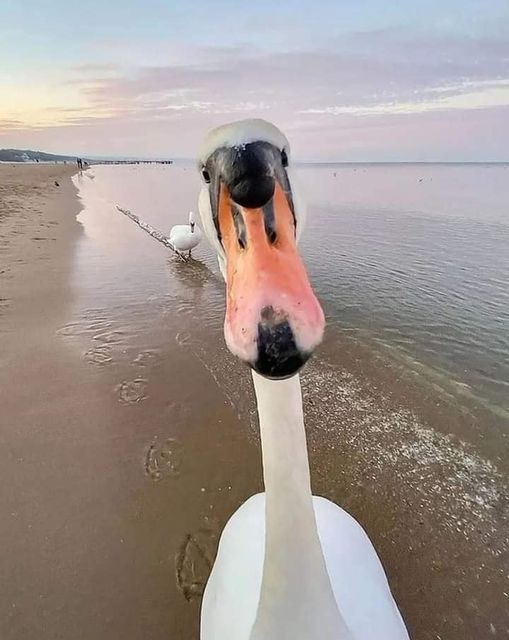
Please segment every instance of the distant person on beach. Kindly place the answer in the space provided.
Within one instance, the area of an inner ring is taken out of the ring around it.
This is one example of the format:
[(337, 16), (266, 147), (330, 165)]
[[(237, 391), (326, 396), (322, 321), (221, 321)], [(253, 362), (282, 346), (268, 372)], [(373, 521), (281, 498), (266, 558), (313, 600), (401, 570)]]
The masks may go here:
[(82, 170), (83, 168), (83, 162), (81, 158), (77, 158), (77, 165), (79, 170)]

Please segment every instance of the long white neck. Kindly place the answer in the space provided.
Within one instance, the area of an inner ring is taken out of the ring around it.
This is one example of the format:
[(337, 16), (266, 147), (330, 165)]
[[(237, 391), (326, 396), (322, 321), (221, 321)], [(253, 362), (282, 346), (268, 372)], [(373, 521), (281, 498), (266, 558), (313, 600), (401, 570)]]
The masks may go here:
[(283, 381), (270, 381), (252, 372), (257, 399), (261, 436), (266, 503), (266, 525), (264, 567), (259, 605), (250, 640), (309, 640), (317, 638), (324, 640), (347, 640), (351, 637), (335, 602), (318, 535), (312, 499), (308, 458), (303, 416), (300, 380), (298, 375)]

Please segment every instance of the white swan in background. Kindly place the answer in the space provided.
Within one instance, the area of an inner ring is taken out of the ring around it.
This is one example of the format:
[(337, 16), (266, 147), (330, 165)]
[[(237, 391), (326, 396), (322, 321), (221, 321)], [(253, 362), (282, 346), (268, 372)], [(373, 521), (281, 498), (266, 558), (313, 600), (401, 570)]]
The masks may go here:
[(196, 224), (192, 210), (189, 214), (189, 223), (186, 225), (176, 225), (171, 228), (169, 236), (170, 241), (178, 253), (183, 253), (187, 251), (190, 258), (191, 254), (191, 250), (195, 248), (200, 242), (202, 238), (202, 233), (200, 228)]
[(216, 559), (204, 593), (201, 614), (201, 640), (408, 640), (407, 630), (392, 596), (381, 562), (362, 527), (344, 510), (324, 498), (312, 496), (299, 376), (297, 372), (323, 337), (324, 315), (309, 283), (295, 243), (303, 228), (304, 212), (289, 165), (289, 145), (284, 135), (275, 126), (261, 120), (246, 120), (214, 129), (205, 140), (199, 161), (203, 182), (199, 205), (204, 231), (217, 251), (220, 267), (226, 281), (227, 303), (224, 331), (228, 348), (252, 367), (260, 424), (265, 492), (251, 497), (234, 513), (222, 532)]

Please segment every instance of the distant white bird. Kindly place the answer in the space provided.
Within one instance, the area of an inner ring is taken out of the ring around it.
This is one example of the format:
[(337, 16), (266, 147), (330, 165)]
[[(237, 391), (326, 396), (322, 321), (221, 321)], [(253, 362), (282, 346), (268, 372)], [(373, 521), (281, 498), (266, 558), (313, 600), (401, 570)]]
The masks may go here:
[(191, 250), (199, 244), (202, 238), (202, 233), (200, 228), (196, 224), (192, 210), (189, 214), (189, 224), (185, 225), (175, 225), (170, 231), (169, 239), (176, 251), (180, 254), (188, 250), (188, 256), (191, 257)]

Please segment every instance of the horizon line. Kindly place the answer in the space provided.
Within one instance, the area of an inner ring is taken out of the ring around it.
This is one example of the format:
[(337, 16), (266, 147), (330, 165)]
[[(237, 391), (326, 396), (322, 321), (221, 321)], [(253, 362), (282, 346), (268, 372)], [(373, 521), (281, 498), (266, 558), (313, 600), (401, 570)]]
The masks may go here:
[[(344, 160), (294, 159), (293, 165), (340, 165), (393, 164), (500, 164), (502, 165), (509, 164), (509, 159), (505, 160), (445, 160), (441, 159), (425, 160)], [(125, 155), (113, 156), (98, 154), (78, 154), (55, 152), (50, 152), (32, 149), (6, 148), (1, 148), (0, 151), (11, 151), (40, 153), (69, 158), (84, 158), (88, 160), (100, 162), (105, 161), (166, 161), (196, 163), (197, 159), (192, 157), (150, 156), (143, 156)], [(23, 165), (23, 161), (3, 161), (6, 162), (18, 162)]]

